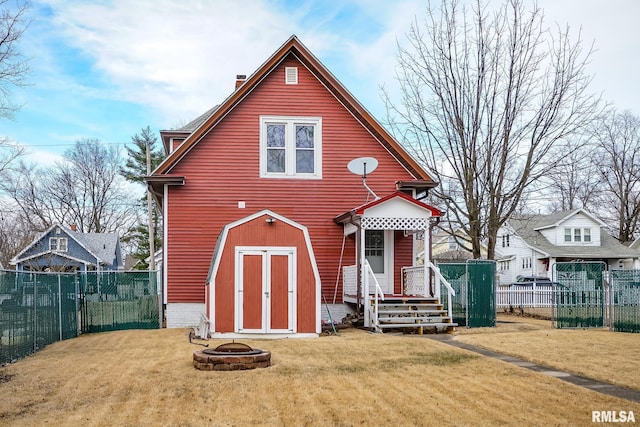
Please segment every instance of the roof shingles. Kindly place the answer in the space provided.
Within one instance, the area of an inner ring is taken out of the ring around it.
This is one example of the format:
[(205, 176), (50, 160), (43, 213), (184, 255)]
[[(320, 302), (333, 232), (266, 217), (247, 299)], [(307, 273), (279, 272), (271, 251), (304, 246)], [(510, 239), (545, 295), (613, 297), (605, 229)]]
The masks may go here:
[(560, 213), (551, 215), (528, 215), (510, 219), (509, 224), (518, 235), (525, 240), (526, 244), (551, 257), (558, 258), (592, 259), (613, 258), (636, 258), (640, 256), (638, 252), (621, 244), (614, 238), (602, 230), (601, 235), (600, 246), (586, 245), (554, 245), (545, 238), (541, 232), (537, 230), (549, 227), (551, 225), (556, 224), (564, 218), (571, 216), (576, 212), (573, 211), (565, 211)]

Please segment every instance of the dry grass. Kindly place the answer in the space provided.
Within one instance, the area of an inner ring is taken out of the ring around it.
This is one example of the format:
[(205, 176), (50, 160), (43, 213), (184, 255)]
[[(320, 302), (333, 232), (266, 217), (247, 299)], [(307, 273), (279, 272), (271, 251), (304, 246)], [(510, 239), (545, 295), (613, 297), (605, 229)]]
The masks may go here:
[(245, 425), (338, 426), (371, 425), (591, 425), (591, 410), (631, 410), (640, 415), (640, 405), (579, 388), (562, 381), (420, 337), (380, 335), (354, 330), (342, 331), (341, 335), (309, 339), (246, 341), (250, 346), (271, 350), (273, 364), (270, 368), (239, 372), (204, 372), (192, 368), (192, 352), (201, 348), (188, 343), (186, 330), (127, 331), (88, 335), (54, 344), (35, 355), (0, 370), (8, 380), (0, 383), (0, 425), (24, 426), (43, 425), (123, 426), (154, 425), (188, 426), (193, 425), (241, 426)]
[(454, 338), (460, 341), (521, 358), (535, 363), (544, 364), (565, 371), (640, 390), (640, 372), (638, 358), (640, 351), (640, 338), (639, 334), (623, 333), (613, 333), (603, 329), (553, 329), (550, 321), (529, 319), (515, 316), (498, 316), (498, 319), (508, 323), (499, 322), (497, 328), (459, 329)]
[(553, 329), (550, 321), (521, 318), (516, 316), (500, 316), (497, 318), (508, 323), (499, 324), (498, 328), (484, 328), (461, 330), (455, 335), (457, 340), (521, 358), (533, 362), (551, 366), (558, 369), (635, 389), (640, 391), (640, 372), (637, 360), (640, 353), (640, 335), (627, 333), (613, 333), (603, 329)]

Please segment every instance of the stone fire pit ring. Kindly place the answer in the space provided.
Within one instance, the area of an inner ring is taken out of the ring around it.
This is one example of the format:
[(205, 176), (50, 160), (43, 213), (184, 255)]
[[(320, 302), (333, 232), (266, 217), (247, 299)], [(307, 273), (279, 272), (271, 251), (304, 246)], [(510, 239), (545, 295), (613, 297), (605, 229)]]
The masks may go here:
[(271, 366), (271, 352), (259, 349), (254, 349), (245, 344), (232, 342), (220, 345), (214, 349), (206, 349), (193, 351), (193, 364), (196, 369), (207, 371), (221, 371), (244, 370), (259, 368), (265, 368)]

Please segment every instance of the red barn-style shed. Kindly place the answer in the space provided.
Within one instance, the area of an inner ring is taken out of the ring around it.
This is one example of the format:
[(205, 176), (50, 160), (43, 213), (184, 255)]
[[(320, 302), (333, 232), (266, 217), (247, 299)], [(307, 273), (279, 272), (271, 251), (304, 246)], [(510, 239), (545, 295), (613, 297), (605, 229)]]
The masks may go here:
[(245, 336), (249, 334), (268, 334), (273, 337), (294, 334), (300, 336), (320, 333), (320, 279), (307, 228), (269, 210), (263, 210), (224, 227), (216, 245), (207, 282), (206, 301), (207, 316), (211, 321), (213, 335), (230, 337)]
[[(167, 327), (196, 326), (205, 313), (215, 334), (251, 334), (303, 336), (320, 332), (321, 318), (329, 311), (334, 321), (368, 304), (369, 295), (353, 298), (366, 279), (363, 261), (366, 257), (375, 270), (372, 277), (380, 283), (369, 287), (398, 295), (410, 288), (414, 294), (424, 289), (438, 289), (438, 295), (428, 295), (438, 307), (439, 288), (422, 284), (431, 277), (414, 264), (425, 236), (436, 217), (427, 209), (418, 210), (419, 218), (409, 218), (400, 211), (417, 205), (400, 201), (423, 199), (436, 184), (429, 175), (295, 36), (290, 38), (250, 76), (238, 76), (229, 98), (181, 128), (160, 131), (167, 157), (146, 181), (163, 211), (163, 280)], [(367, 186), (386, 201), (372, 208), (363, 216), (351, 210), (373, 200), (361, 177), (346, 168), (354, 158), (376, 158), (377, 170), (367, 175)], [(360, 227), (359, 221), (368, 221), (375, 210), (391, 217)], [(294, 279), (295, 289), (283, 281), (271, 282), (269, 277), (286, 277), (287, 281)], [(326, 309), (319, 310), (321, 300), (329, 302)], [(269, 292), (270, 301), (264, 300), (264, 292)], [(267, 223), (269, 214), (276, 222)]]

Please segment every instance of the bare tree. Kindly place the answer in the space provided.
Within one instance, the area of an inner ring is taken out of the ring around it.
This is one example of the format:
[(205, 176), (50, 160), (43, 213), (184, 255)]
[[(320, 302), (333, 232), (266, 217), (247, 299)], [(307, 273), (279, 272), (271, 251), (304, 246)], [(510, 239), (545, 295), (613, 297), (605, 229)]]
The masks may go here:
[[(29, 71), (27, 60), (20, 52), (18, 48), (18, 43), (28, 26), (27, 12), (30, 5), (28, 1), (17, 0), (13, 3), (8, 0), (0, 0), (0, 118), (12, 118), (15, 112), (19, 107), (10, 101), (11, 87), (22, 87), (26, 85), (26, 78)], [(12, 3), (16, 4), (12, 8)]]
[(598, 146), (592, 156), (592, 163), (598, 167), (598, 176), (604, 187), (601, 193), (600, 205), (609, 207), (600, 213), (604, 220), (610, 222), (617, 233), (617, 238), (622, 242), (632, 241), (639, 230), (640, 220), (640, 118), (627, 111), (620, 113), (612, 111), (596, 122), (593, 134)]
[(23, 146), (11, 141), (9, 138), (0, 136), (0, 180), (3, 175), (9, 168), (13, 162), (21, 156), (25, 154), (25, 150)]
[(9, 261), (16, 255), (34, 238), (36, 234), (23, 225), (20, 217), (4, 202), (0, 210), (0, 263), (6, 269), (10, 268)]
[(108, 148), (95, 139), (87, 139), (76, 142), (75, 147), (64, 153), (64, 160), (49, 168), (38, 168), (34, 165), (20, 164), (10, 179), (4, 183), (4, 189), (13, 199), (20, 210), (23, 218), (36, 230), (43, 230), (55, 223), (67, 225), (75, 224), (80, 232), (113, 232), (117, 230), (125, 230), (136, 221), (135, 212), (135, 197), (123, 188), (124, 183), (118, 172), (123, 159), (115, 148)]
[(564, 147), (567, 152), (558, 156), (557, 162), (549, 172), (542, 180), (540, 193), (548, 195), (549, 205), (552, 211), (561, 211), (582, 208), (589, 210), (594, 204), (601, 187), (600, 172), (599, 168), (593, 161), (593, 152), (597, 147), (593, 144), (589, 143), (585, 145), (581, 142), (577, 143), (568, 142)]
[(397, 75), (402, 99), (396, 104), (385, 91), (389, 125), (398, 138), (432, 171), (434, 178), (442, 183), (433, 193), (449, 212), (449, 220), (456, 222), (470, 238), (474, 258), (480, 258), (481, 241), (486, 238), (489, 258), (493, 259), (498, 229), (517, 208), (526, 189), (548, 172), (556, 159), (554, 151), (557, 145), (591, 121), (599, 106), (599, 98), (589, 96), (587, 89), (591, 79), (585, 70), (591, 51), (583, 52), (581, 40), (571, 43), (568, 28), (553, 34), (544, 26), (543, 11), (536, 6), (526, 12), (522, 0), (507, 0), (497, 11), (490, 11), (482, 1), (477, 0), (470, 10), (454, 0), (443, 0), (439, 12), (429, 6), (424, 24), (414, 23), (407, 34), (408, 47), (399, 46)]

